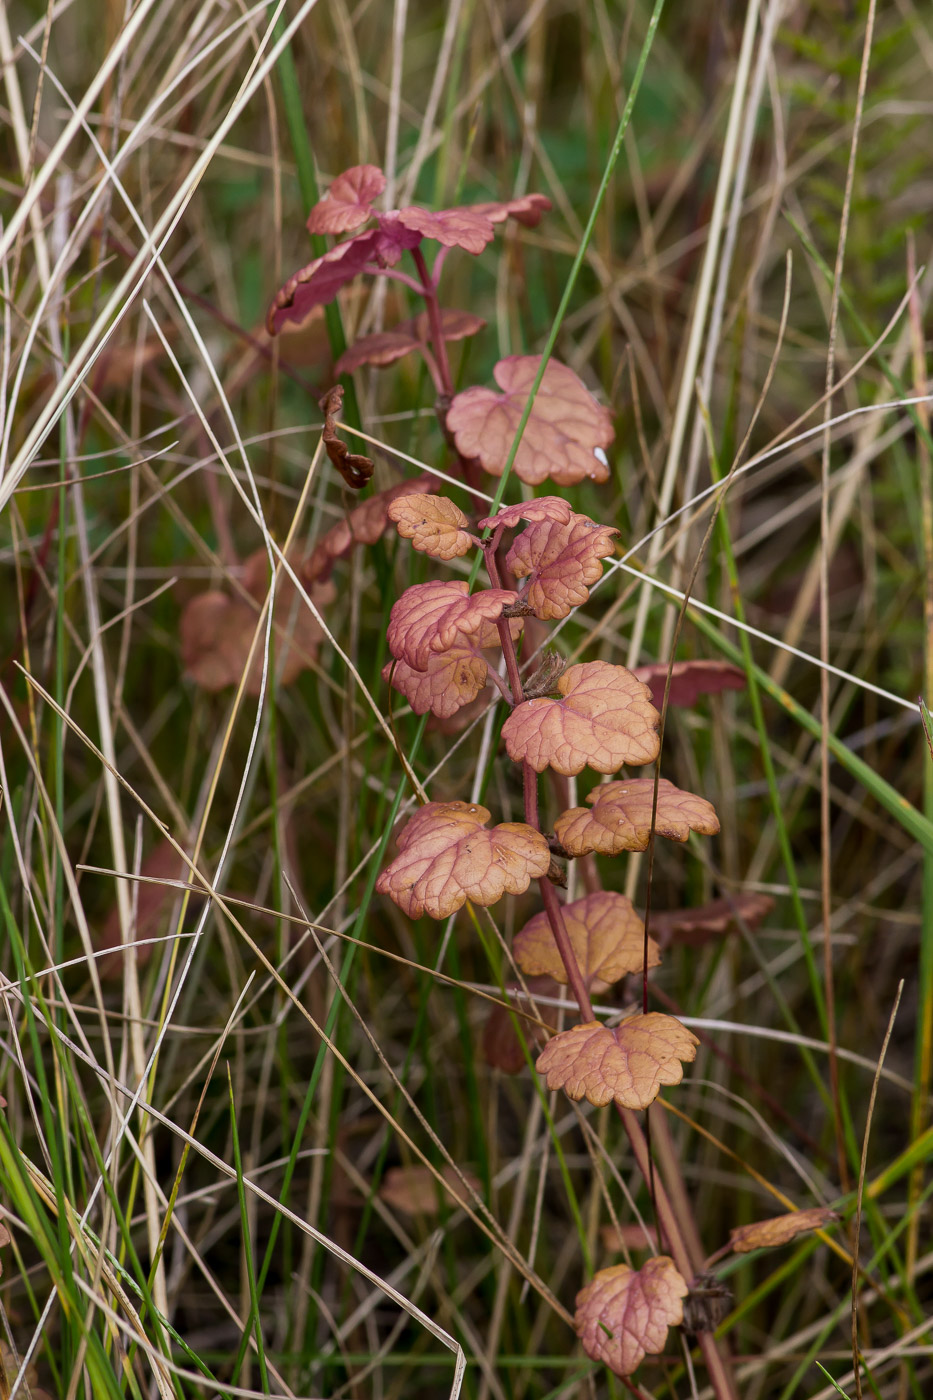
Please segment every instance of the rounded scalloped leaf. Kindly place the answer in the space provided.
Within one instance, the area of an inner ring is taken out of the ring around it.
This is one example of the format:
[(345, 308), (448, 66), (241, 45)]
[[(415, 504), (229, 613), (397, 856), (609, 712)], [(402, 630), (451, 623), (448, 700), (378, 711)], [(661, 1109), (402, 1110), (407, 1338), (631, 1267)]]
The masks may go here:
[(432, 211), (413, 206), (399, 210), (397, 216), (400, 223), (406, 228), (449, 247), (458, 247), (473, 254), (480, 254), (494, 236), (493, 222), (489, 216), (468, 206)]
[[(654, 789), (654, 778), (615, 781), (598, 786), (586, 797), (593, 809), (578, 807), (564, 812), (555, 822), (555, 833), (569, 855), (581, 856), (594, 852), (611, 855), (624, 851), (644, 851), (650, 840)], [(712, 805), (703, 798), (681, 790), (666, 779), (659, 779), (655, 832), (671, 840), (686, 841), (690, 830), (706, 835), (719, 833), (720, 824)]]
[(826, 1207), (817, 1207), (791, 1212), (732, 1229), (730, 1233), (730, 1244), (734, 1253), (750, 1252), (757, 1249), (781, 1246), (788, 1243), (801, 1233), (825, 1227), (839, 1220), (838, 1212)]
[(386, 186), (386, 177), (378, 166), (364, 164), (349, 168), (335, 178), (324, 197), (313, 207), (307, 221), (307, 228), (311, 234), (336, 234), (353, 230), (367, 221), (372, 212), (372, 201), (382, 193)]
[(661, 718), (650, 701), (648, 689), (624, 668), (600, 661), (570, 666), (557, 681), (560, 700), (544, 697), (526, 701), (516, 707), (503, 726), (502, 734), (510, 757), (517, 762), (528, 762), (538, 773), (550, 766), (563, 775), (577, 775), (586, 765), (603, 774), (615, 773), (623, 764), (643, 764), (656, 760), (660, 747), (657, 730)]
[[(669, 695), (669, 705), (691, 707), (702, 693), (714, 694), (726, 690), (741, 690), (747, 686), (747, 677), (743, 670), (731, 663), (718, 660), (695, 659), (675, 662), (671, 670), (671, 685)], [(646, 664), (632, 670), (651, 690), (655, 705), (660, 708), (663, 701), (669, 667), (663, 662)]]
[(620, 532), (613, 527), (598, 525), (585, 515), (573, 514), (567, 523), (548, 520), (532, 523), (516, 537), (506, 558), (507, 565), (516, 577), (531, 579), (524, 598), (539, 619), (552, 620), (567, 617), (572, 609), (587, 601), (590, 587), (602, 576), (601, 560), (613, 553), (613, 537)]
[(648, 1260), (638, 1272), (623, 1264), (600, 1270), (577, 1295), (574, 1327), (585, 1352), (591, 1359), (603, 1362), (619, 1376), (630, 1376), (648, 1353), (657, 1354), (663, 1350), (669, 1329), (683, 1321), (683, 1300), (689, 1291), (688, 1284), (669, 1257), (660, 1255)]
[(554, 1036), (539, 1057), (536, 1067), (552, 1090), (562, 1089), (574, 1100), (585, 1098), (597, 1107), (613, 1101), (628, 1109), (645, 1109), (656, 1098), (662, 1086), (681, 1083), (684, 1062), (693, 1062), (699, 1041), (679, 1020), (666, 1014), (653, 1012), (628, 1018), (618, 1028), (610, 1029), (595, 1021), (581, 1024)]
[(564, 498), (553, 496), (542, 496), (526, 502), (520, 502), (500, 509), (496, 515), (483, 518), (478, 521), (478, 526), (483, 529), (501, 526), (505, 528), (515, 528), (521, 521), (536, 522), (549, 520), (565, 524), (570, 521), (574, 513), (568, 502)]
[(454, 645), (442, 652), (432, 654), (425, 672), (416, 670), (403, 661), (387, 664), (382, 671), (383, 678), (407, 699), (414, 713), (420, 715), (430, 710), (437, 718), (447, 719), (478, 696), (488, 683), (488, 667), (486, 661), (464, 640), (462, 645)]
[(497, 902), (504, 893), (522, 894), (534, 878), (543, 878), (550, 865), (550, 850), (542, 834), (524, 823), (505, 823), (486, 829), (490, 811), (476, 804), (456, 801), (447, 803), (426, 803), (408, 822), (398, 839), (399, 855), (378, 877), (376, 890), (389, 896), (411, 919), (426, 914), (435, 919), (447, 918), (467, 901), (486, 907)]
[(435, 494), (408, 494), (391, 503), (388, 509), (388, 516), (396, 525), (400, 536), (411, 540), (413, 546), (417, 551), (445, 560), (464, 555), (475, 544), (472, 535), (462, 527), (469, 525), (467, 516), (449, 499)]
[[(562, 906), (562, 913), (573, 953), (585, 983), (589, 986), (595, 979), (611, 985), (626, 975), (642, 971), (644, 964), (644, 924), (628, 898), (615, 892), (599, 891)], [(514, 938), (513, 953), (520, 968), (528, 975), (548, 975), (564, 985), (569, 980), (545, 911), (534, 916)], [(647, 964), (650, 969), (661, 962), (658, 945), (649, 937)]]
[[(514, 472), (523, 481), (534, 486), (549, 478), (564, 486), (584, 480), (606, 481), (610, 475), (604, 450), (615, 437), (610, 416), (571, 369), (551, 359), (546, 368), (514, 461)], [(476, 459), (489, 474), (501, 476), (542, 357), (534, 356), (510, 356), (497, 364), (493, 372), (502, 394), (483, 387), (472, 387), (455, 396), (447, 413), (447, 425), (462, 456)]]
[(387, 635), (390, 650), (396, 659), (405, 661), (416, 670), (426, 670), (431, 654), (450, 648), (459, 634), (468, 636), (481, 631), (484, 623), (500, 618), (503, 606), (514, 602), (517, 596), (513, 591), (498, 589), (479, 590), (471, 595), (467, 582), (462, 580), (434, 580), (407, 589), (392, 607)]

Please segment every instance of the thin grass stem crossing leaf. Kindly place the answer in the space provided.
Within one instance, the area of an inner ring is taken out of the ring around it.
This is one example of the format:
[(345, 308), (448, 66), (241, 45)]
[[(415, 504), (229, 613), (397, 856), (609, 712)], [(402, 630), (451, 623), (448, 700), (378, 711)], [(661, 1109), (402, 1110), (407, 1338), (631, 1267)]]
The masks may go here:
[(490, 811), (476, 804), (457, 801), (446, 803), (428, 802), (410, 819), (398, 838), (399, 854), (379, 876), (376, 889), (388, 895), (411, 919), (426, 913), (436, 919), (446, 918), (469, 900), (484, 907), (496, 903), (504, 893), (523, 894), (533, 879), (544, 877), (550, 864), (550, 851), (542, 833), (523, 823), (504, 823), (487, 830)]
[(370, 163), (349, 168), (336, 177), (327, 192), (312, 209), (307, 222), (307, 228), (311, 234), (336, 234), (352, 231), (367, 221), (372, 215), (372, 203), (386, 188), (386, 177), (380, 169)]
[(662, 946), (672, 942), (682, 943), (691, 946), (701, 946), (716, 937), (721, 937), (744, 925), (753, 931), (774, 907), (774, 901), (770, 896), (754, 891), (737, 891), (731, 898), (717, 900), (692, 908), (652, 913), (651, 926)]
[(763, 1248), (777, 1247), (789, 1243), (800, 1233), (822, 1228), (837, 1221), (840, 1217), (834, 1210), (824, 1207), (817, 1207), (804, 1210), (791, 1212), (732, 1229), (730, 1233), (730, 1245), (734, 1253), (744, 1253)]
[(656, 1098), (662, 1086), (681, 1083), (684, 1063), (693, 1061), (699, 1041), (679, 1020), (666, 1014), (653, 1012), (630, 1017), (613, 1030), (595, 1021), (580, 1024), (553, 1037), (537, 1061), (538, 1072), (544, 1075), (550, 1090), (562, 1089), (574, 1100), (585, 1098), (597, 1107), (614, 1101), (627, 1109), (645, 1109)]
[(574, 513), (566, 524), (548, 520), (532, 523), (516, 537), (506, 558), (507, 565), (517, 578), (530, 578), (525, 599), (538, 618), (544, 620), (561, 619), (569, 615), (573, 608), (587, 602), (590, 587), (602, 576), (602, 559), (613, 553), (613, 537), (619, 533), (614, 527), (596, 525), (588, 516)]
[(528, 762), (539, 774), (548, 766), (565, 775), (577, 775), (586, 765), (603, 774), (615, 773), (624, 764), (643, 764), (655, 761), (659, 752), (658, 726), (661, 718), (651, 702), (649, 689), (624, 668), (600, 660), (568, 667), (556, 684), (561, 698), (540, 697), (518, 705), (506, 721), (502, 733), (510, 757), (517, 762)]
[(636, 1271), (623, 1264), (600, 1270), (576, 1297), (575, 1330), (587, 1355), (594, 1360), (601, 1361), (619, 1376), (630, 1376), (648, 1353), (656, 1354), (663, 1351), (669, 1328), (681, 1324), (683, 1317), (683, 1298), (688, 1294), (688, 1285), (670, 1257), (657, 1255)]
[(400, 536), (410, 539), (414, 548), (435, 558), (446, 560), (466, 554), (476, 542), (464, 527), (470, 524), (465, 514), (448, 498), (428, 493), (407, 495), (392, 502), (388, 508), (388, 516), (396, 525)]
[(501, 616), (503, 607), (517, 600), (514, 591), (499, 589), (479, 590), (471, 594), (465, 580), (433, 580), (407, 589), (392, 607), (387, 632), (388, 643), (393, 656), (417, 670), (425, 671), (432, 654), (443, 651), (454, 645), (459, 634), (470, 636), (481, 631), (485, 622), (493, 622)]
[[(562, 906), (562, 913), (572, 949), (584, 981), (589, 988), (595, 980), (605, 984), (615, 983), (626, 975), (642, 971), (644, 963), (644, 923), (627, 897), (615, 892), (599, 891)], [(546, 912), (534, 916), (515, 937), (512, 949), (521, 970), (530, 975), (548, 975), (564, 985), (568, 979)], [(648, 968), (657, 966), (661, 960), (657, 943), (648, 938)]]
[[(421, 1163), (388, 1168), (378, 1192), (379, 1197), (401, 1214), (412, 1216), (436, 1216), (444, 1204), (453, 1205), (452, 1199), (430, 1168)], [(462, 1200), (469, 1193), (460, 1174), (450, 1163), (445, 1163), (438, 1170), (440, 1176)], [(461, 1173), (472, 1191), (480, 1193), (483, 1187), (477, 1176), (468, 1170)]]
[[(615, 437), (610, 416), (571, 369), (551, 359), (545, 371), (513, 463), (517, 478), (533, 486), (549, 478), (566, 487), (583, 480), (606, 481), (610, 475), (604, 450)], [(454, 397), (447, 415), (447, 426), (462, 457), (478, 460), (485, 471), (501, 477), (540, 362), (540, 356), (511, 356), (498, 362), (493, 373), (501, 393), (482, 387), (470, 387)]]
[[(564, 812), (555, 822), (555, 833), (568, 854), (579, 857), (594, 852), (611, 855), (624, 851), (644, 851), (650, 840), (655, 782), (652, 778), (615, 781), (598, 786), (586, 799), (593, 808), (577, 807)], [(666, 779), (659, 779), (655, 832), (672, 840), (685, 841), (691, 830), (706, 835), (719, 833), (720, 824), (712, 805), (701, 797), (682, 791)]]

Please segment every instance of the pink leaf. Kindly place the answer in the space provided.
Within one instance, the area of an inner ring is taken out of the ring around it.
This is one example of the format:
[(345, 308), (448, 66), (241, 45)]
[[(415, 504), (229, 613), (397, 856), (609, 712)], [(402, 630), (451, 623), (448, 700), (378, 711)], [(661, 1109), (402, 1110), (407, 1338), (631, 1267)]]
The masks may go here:
[[(668, 704), (686, 707), (692, 706), (700, 694), (745, 689), (747, 682), (745, 672), (740, 668), (725, 661), (697, 659), (674, 662)], [(664, 663), (652, 663), (632, 669), (633, 673), (651, 689), (656, 708), (661, 709), (669, 667)]]
[(336, 377), (352, 372), (366, 364), (381, 368), (386, 367), (421, 347), (421, 343), (410, 334), (397, 329), (375, 333), (360, 338), (341, 355), (333, 368)]
[(404, 250), (418, 244), (419, 236), (400, 225), (393, 217), (381, 215), (378, 228), (366, 230), (337, 245), (293, 274), (278, 292), (269, 309), (266, 324), (270, 335), (275, 335), (286, 321), (302, 321), (313, 307), (330, 302), (344, 286), (369, 267), (394, 266), (400, 259)]
[[(599, 891), (562, 906), (562, 913), (573, 953), (585, 983), (589, 987), (596, 979), (605, 984), (613, 984), (626, 975), (642, 971), (644, 963), (644, 924), (628, 898), (615, 892)], [(567, 972), (553, 936), (547, 914), (543, 912), (534, 916), (514, 938), (513, 951), (515, 959), (522, 971), (530, 975), (549, 975), (562, 985), (568, 982)], [(648, 968), (660, 964), (660, 954), (654, 939), (648, 939)]]
[(600, 1108), (613, 1101), (627, 1109), (644, 1109), (654, 1101), (663, 1085), (676, 1085), (682, 1081), (684, 1062), (694, 1061), (699, 1041), (679, 1020), (662, 1013), (632, 1015), (613, 1030), (593, 1020), (557, 1034), (550, 1040), (538, 1060), (537, 1069), (552, 1090), (563, 1089), (572, 1100), (585, 1099)]
[(462, 580), (446, 581), (435, 580), (408, 588), (392, 607), (387, 635), (391, 653), (399, 660), (404, 660), (416, 670), (425, 670), (432, 653), (440, 652), (453, 645), (458, 633), (469, 636), (480, 631), (484, 623), (499, 618), (504, 606), (517, 600), (514, 592), (500, 589), (480, 590), (470, 595), (467, 582)]
[(590, 587), (602, 576), (601, 560), (613, 553), (613, 537), (619, 533), (614, 527), (597, 525), (585, 515), (573, 514), (566, 524), (548, 520), (532, 523), (515, 539), (505, 561), (516, 578), (529, 577), (530, 583), (524, 598), (542, 621), (567, 617), (573, 608), (587, 602)]
[[(549, 477), (565, 487), (585, 479), (604, 481), (610, 476), (604, 450), (614, 437), (610, 416), (569, 368), (551, 359), (545, 371), (515, 459), (514, 469), (519, 479), (535, 486)], [(511, 356), (497, 363), (493, 374), (503, 393), (480, 387), (469, 388), (453, 398), (446, 423), (462, 456), (478, 460), (488, 473), (501, 476), (541, 360), (539, 356)]]
[(386, 178), (379, 168), (370, 163), (350, 168), (335, 178), (326, 194), (313, 208), (307, 222), (308, 231), (313, 234), (336, 234), (352, 230), (365, 223), (372, 213), (371, 204), (386, 187)]
[[(611, 856), (625, 850), (640, 851), (647, 849), (650, 837), (654, 792), (654, 778), (620, 780), (598, 786), (587, 797), (593, 811), (580, 807), (566, 811), (557, 819), (555, 830), (559, 840), (569, 854), (579, 857), (594, 851)], [(686, 841), (690, 830), (714, 836), (721, 828), (713, 806), (701, 797), (682, 791), (664, 778), (658, 781), (658, 798), (655, 826), (656, 833), (671, 840)]]
[(473, 254), (479, 254), (494, 237), (493, 221), (485, 214), (476, 212), (472, 207), (465, 206), (433, 212), (419, 207), (404, 208), (398, 211), (399, 222), (406, 227), (447, 247), (459, 247)]
[(474, 545), (473, 537), (463, 528), (469, 523), (467, 518), (452, 501), (445, 497), (429, 493), (408, 495), (390, 504), (387, 515), (396, 525), (400, 536), (410, 539), (414, 548), (433, 557), (446, 560), (466, 554)]
[(510, 217), (514, 218), (525, 227), (536, 227), (544, 214), (552, 208), (551, 202), (544, 194), (532, 193), (504, 202), (491, 202), (474, 204), (469, 207), (472, 211), (483, 215), (495, 224), (503, 222)]
[(574, 514), (569, 504), (564, 498), (553, 496), (543, 496), (531, 500), (500, 508), (497, 515), (483, 518), (478, 521), (479, 527), (484, 529), (500, 526), (507, 528), (515, 528), (521, 521), (536, 522), (549, 520), (564, 524), (568, 523)]
[(669, 1327), (679, 1325), (683, 1319), (683, 1300), (688, 1292), (688, 1284), (668, 1256), (655, 1256), (637, 1272), (622, 1264), (603, 1269), (577, 1294), (574, 1326), (586, 1353), (591, 1359), (603, 1362), (620, 1377), (632, 1375), (647, 1353), (657, 1354), (663, 1351)]
[[(445, 341), (458, 341), (475, 335), (487, 325), (486, 321), (474, 313), (453, 308), (440, 308), (440, 317), (442, 334)], [(398, 325), (395, 329), (399, 331), (404, 330), (414, 336), (421, 342), (427, 343), (431, 337), (429, 318), (426, 312), (421, 312), (416, 316)]]
[(484, 907), (496, 903), (504, 893), (523, 894), (533, 878), (543, 878), (551, 861), (546, 839), (533, 828), (522, 823), (504, 823), (487, 830), (490, 811), (478, 805), (458, 801), (446, 803), (427, 803), (410, 819), (398, 839), (399, 855), (379, 876), (376, 890), (389, 895), (410, 918), (419, 918), (424, 912), (436, 919), (446, 918), (469, 900)]
[(657, 730), (660, 717), (649, 700), (649, 691), (624, 668), (599, 661), (569, 667), (556, 683), (561, 699), (544, 698), (528, 700), (516, 707), (506, 721), (501, 732), (510, 756), (515, 762), (528, 762), (539, 773), (549, 766), (566, 775), (578, 774), (586, 765), (602, 773), (613, 773), (624, 764), (641, 764), (654, 761), (660, 751)]
[(462, 644), (455, 643), (443, 651), (431, 654), (425, 671), (416, 670), (404, 661), (386, 664), (382, 672), (383, 678), (407, 699), (414, 713), (420, 715), (430, 710), (438, 718), (447, 719), (478, 696), (488, 683), (488, 666), (483, 657), (463, 637)]

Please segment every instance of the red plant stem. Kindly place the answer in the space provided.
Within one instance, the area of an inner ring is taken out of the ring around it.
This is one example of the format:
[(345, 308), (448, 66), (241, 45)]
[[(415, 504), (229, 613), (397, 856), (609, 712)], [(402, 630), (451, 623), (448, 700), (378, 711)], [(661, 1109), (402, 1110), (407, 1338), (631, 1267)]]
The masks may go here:
[(432, 342), (445, 394), (452, 396), (454, 391), (453, 384), (441, 321), (436, 283), (431, 279), (421, 248), (416, 246), (411, 251), (422, 282), (420, 292), (425, 301)]
[[(653, 1196), (658, 1222), (676, 1267), (687, 1281), (696, 1272), (695, 1256), (702, 1262), (702, 1248), (673, 1152), (673, 1145), (668, 1135), (665, 1144), (665, 1177), (676, 1177), (677, 1210), (666, 1189), (653, 1171), (647, 1140), (635, 1112), (614, 1102), (640, 1171)], [(595, 1020), (592, 1004), (570, 941), (555, 888), (546, 876), (538, 882), (553, 936), (584, 1021)], [(714, 1334), (702, 1331), (697, 1338), (717, 1400), (737, 1400), (733, 1379)], [(512, 692), (513, 706), (522, 702), (523, 690), (515, 649), (508, 619), (499, 619), (497, 625)], [(527, 824), (540, 831), (538, 803), (538, 775), (529, 763), (523, 763), (524, 812)], [(491, 587), (498, 587), (500, 578), (495, 556), (500, 531), (495, 530), (482, 546)]]

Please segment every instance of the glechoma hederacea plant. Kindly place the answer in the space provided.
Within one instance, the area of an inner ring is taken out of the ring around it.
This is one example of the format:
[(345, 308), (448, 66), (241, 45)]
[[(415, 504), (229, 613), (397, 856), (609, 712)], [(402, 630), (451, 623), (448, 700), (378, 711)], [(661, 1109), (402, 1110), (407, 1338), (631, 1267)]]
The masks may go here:
[[(488, 808), (467, 801), (425, 802), (397, 834), (398, 851), (376, 883), (410, 918), (446, 919), (467, 903), (488, 906), (537, 882), (543, 907), (514, 938), (514, 960), (526, 977), (548, 976), (572, 989), (582, 1021), (549, 1037), (535, 1064), (549, 1089), (618, 1110), (639, 1168), (651, 1190), (665, 1248), (638, 1271), (624, 1264), (599, 1271), (577, 1296), (575, 1326), (586, 1353), (624, 1377), (665, 1345), (669, 1327), (685, 1322), (684, 1302), (704, 1260), (675, 1163), (655, 1174), (639, 1117), (665, 1086), (678, 1085), (700, 1042), (676, 1017), (648, 1010), (647, 974), (661, 955), (628, 897), (601, 889), (591, 856), (646, 850), (655, 835), (686, 842), (689, 832), (714, 835), (720, 824), (710, 803), (656, 776), (619, 778), (620, 769), (657, 763), (661, 715), (645, 677), (600, 660), (566, 666), (544, 647), (546, 625), (586, 603), (619, 534), (551, 494), (503, 507), (473, 523), (452, 500), (429, 491), (424, 477), (373, 498), (319, 544), (303, 573), (319, 585), (356, 540), (375, 539), (390, 521), (414, 549), (442, 562), (480, 552), (489, 586), (472, 588), (472, 580), (436, 578), (406, 589), (391, 608), (385, 680), (419, 713), (447, 720), (492, 685), (510, 710), (500, 733), (507, 756), (521, 771), (525, 821), (493, 823)], [(416, 350), (422, 355), (436, 389), (439, 420), (469, 489), (481, 470), (502, 476), (541, 358), (517, 354), (500, 361), (493, 372), (500, 391), (474, 386), (454, 395), (446, 342), (474, 334), (485, 324), (473, 314), (442, 308), (437, 290), (445, 258), (452, 247), (479, 254), (507, 218), (533, 227), (550, 205), (542, 195), (433, 212), (415, 207), (377, 213), (372, 204), (386, 186), (381, 170), (366, 164), (339, 175), (308, 218), (312, 233), (352, 234), (289, 278), (269, 309), (271, 332), (331, 299), (360, 273), (397, 279), (424, 300), (423, 314), (359, 341), (338, 360), (337, 372), (391, 363)], [(548, 363), (511, 467), (528, 486), (551, 480), (562, 486), (608, 479), (606, 449), (614, 437), (610, 416), (569, 367)], [(539, 775), (575, 776), (588, 767), (607, 777), (583, 805), (557, 814), (551, 835), (541, 829)], [(590, 990), (640, 972), (643, 977), (642, 1009), (611, 1029), (594, 1017)], [(720, 1400), (735, 1394), (728, 1366), (700, 1306), (688, 1316)], [(825, 1224), (830, 1213), (799, 1212), (759, 1225), (750, 1245), (741, 1233), (726, 1247), (740, 1250), (783, 1241), (798, 1230)], [(562, 903), (555, 888), (566, 884), (564, 861), (587, 860), (586, 897)], [(708, 670), (685, 681), (686, 695), (735, 684), (735, 675)], [(361, 458), (347, 476), (340, 440), (331, 457), (353, 486), (360, 486)], [(329, 450), (335, 438), (335, 399), (327, 397)], [(440, 245), (430, 271), (422, 250), (424, 242)], [(417, 275), (399, 267), (407, 252)]]

